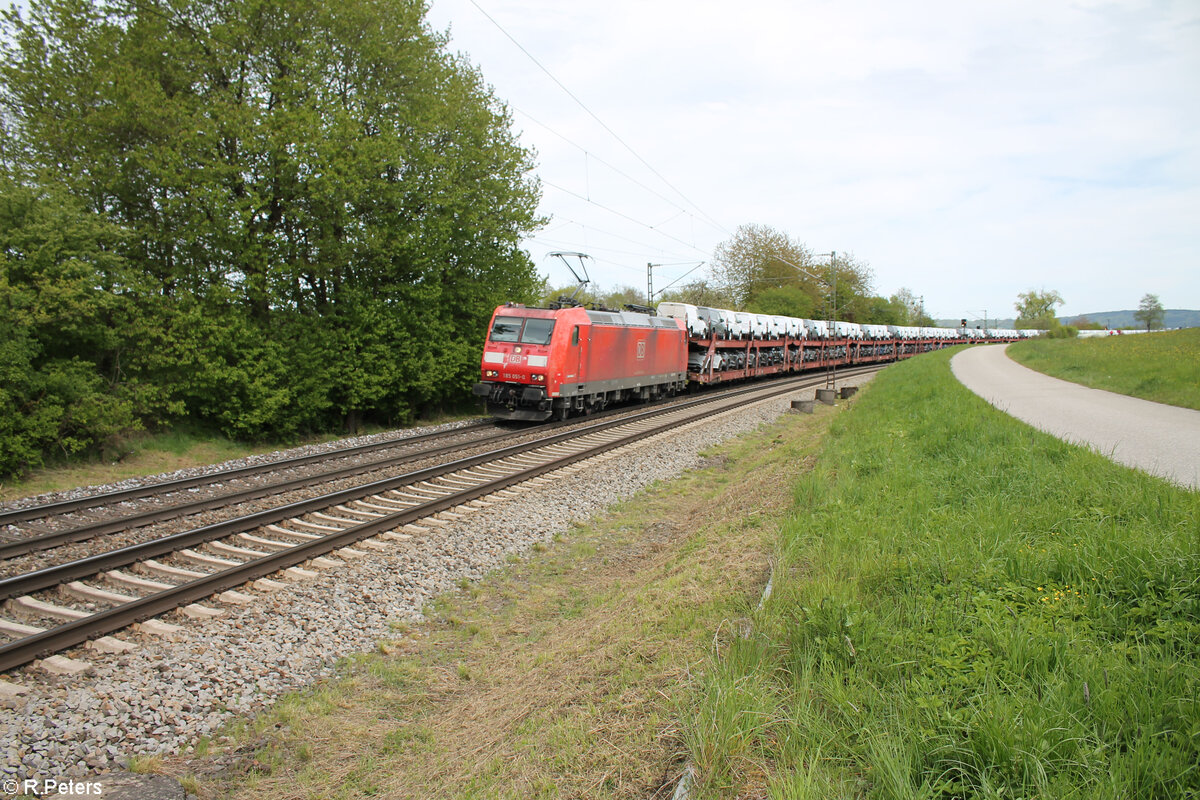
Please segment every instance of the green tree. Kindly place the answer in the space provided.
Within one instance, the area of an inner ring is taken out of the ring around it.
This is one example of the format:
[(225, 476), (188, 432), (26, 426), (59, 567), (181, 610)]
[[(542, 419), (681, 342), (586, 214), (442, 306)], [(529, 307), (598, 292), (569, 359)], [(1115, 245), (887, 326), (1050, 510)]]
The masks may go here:
[(1145, 326), (1147, 331), (1162, 327), (1165, 311), (1157, 295), (1147, 294), (1141, 299), (1138, 310), (1134, 311), (1134, 317)]
[(890, 299), (877, 296), (868, 298), (867, 304), (866, 315), (861, 321), (866, 323), (890, 325), (905, 325), (909, 324), (908, 308), (893, 295)]
[(935, 327), (937, 323), (925, 311), (922, 298), (906, 287), (902, 287), (889, 298), (890, 302), (900, 307), (901, 311), (902, 321), (892, 324), (928, 327)]
[(139, 329), (136, 309), (130, 300), (111, 291), (116, 284), (136, 285), (137, 277), (115, 251), (123, 236), (120, 229), (82, 210), (62, 192), (35, 191), (0, 177), (0, 476), (42, 465), (48, 455), (64, 457), (118, 442), (121, 435), (139, 427), (137, 412), (146, 408), (148, 398), (139, 386), (124, 379), (123, 355), (135, 344)]
[(1014, 325), (1018, 328), (1053, 330), (1059, 326), (1054, 307), (1065, 303), (1060, 294), (1055, 290), (1042, 291), (1030, 290), (1019, 294), (1015, 307), (1018, 315)]
[(621, 309), (627, 304), (644, 306), (646, 302), (645, 291), (626, 285), (616, 287), (602, 295), (601, 302), (607, 307)]
[(787, 234), (765, 225), (740, 225), (732, 237), (718, 245), (714, 252), (711, 269), (712, 281), (731, 301), (730, 306), (739, 309), (749, 308), (759, 294), (778, 289), (797, 288), (810, 298), (812, 315), (856, 321), (866, 315), (873, 277), (870, 268), (851, 254), (838, 253), (834, 259), (817, 257), (803, 244), (794, 240)]
[(851, 253), (842, 253), (838, 252), (833, 264), (827, 268), (833, 273), (834, 283), (825, 286), (825, 298), (835, 310), (834, 318), (854, 322), (868, 321), (873, 294), (873, 273), (867, 264), (859, 260)]
[(736, 305), (733, 299), (725, 288), (717, 285), (706, 279), (698, 279), (667, 290), (660, 295), (656, 297), (656, 303), (671, 301), (716, 308), (732, 308)]
[(149, 385), (147, 408), (211, 422), (232, 435), (253, 436), (356, 423), (364, 417), (393, 422), (461, 398), (472, 377), (487, 318), (495, 304), (533, 299), (540, 282), (519, 241), (539, 225), (532, 157), (514, 138), (510, 114), (473, 67), (446, 51), (445, 38), (427, 28), (423, 0), (31, 0), (27, 13), (4, 12), (0, 96), (3, 123), (0, 165), (16, 186), (61, 190), (83, 214), (121, 233), (106, 254), (120, 258), (136, 280), (98, 281), (111, 299), (136, 310), (138, 337), (123, 355), (117, 380)]
[(745, 310), (757, 313), (804, 318), (811, 318), (813, 314), (813, 299), (800, 287), (792, 285), (765, 289), (755, 293), (747, 305)]
[(742, 309), (759, 292), (786, 287), (797, 287), (814, 299), (822, 296), (822, 281), (817, 275), (823, 271), (815, 262), (812, 254), (802, 243), (795, 241), (785, 233), (766, 225), (745, 224), (738, 227), (733, 236), (716, 247), (710, 269), (715, 284), (725, 288), (735, 308)]
[(862, 296), (858, 303), (860, 316), (855, 318), (855, 321), (878, 324), (924, 326), (934, 327), (938, 324), (924, 310), (921, 299), (910, 290), (903, 287), (888, 298), (877, 296)]

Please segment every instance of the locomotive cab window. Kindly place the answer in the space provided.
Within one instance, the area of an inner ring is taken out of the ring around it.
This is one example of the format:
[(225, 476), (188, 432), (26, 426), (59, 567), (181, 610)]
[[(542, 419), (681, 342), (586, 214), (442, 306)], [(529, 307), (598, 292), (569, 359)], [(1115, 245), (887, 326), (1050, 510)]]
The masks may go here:
[(528, 318), (525, 322), (524, 330), (520, 338), (521, 343), (543, 345), (549, 345), (554, 325), (554, 319)]
[(519, 342), (527, 344), (546, 345), (550, 344), (554, 323), (554, 319), (510, 317), (497, 317), (494, 321), (490, 336), (491, 342)]
[(578, 345), (580, 337), (580, 330), (577, 324), (573, 329), (571, 341), (571, 345)]
[(497, 317), (494, 322), (490, 336), (490, 340), (494, 342), (515, 342), (519, 341), (520, 333), (523, 320), (518, 317)]

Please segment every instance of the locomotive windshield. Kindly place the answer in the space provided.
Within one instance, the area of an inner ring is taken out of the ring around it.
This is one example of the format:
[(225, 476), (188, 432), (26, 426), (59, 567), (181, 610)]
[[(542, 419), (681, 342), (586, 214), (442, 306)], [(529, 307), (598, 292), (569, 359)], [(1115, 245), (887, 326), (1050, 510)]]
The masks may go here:
[(550, 344), (554, 323), (554, 319), (528, 318), (525, 323), (524, 331), (522, 332), (521, 339), (523, 343), (546, 345)]
[(519, 342), (529, 344), (546, 345), (550, 343), (554, 324), (554, 319), (510, 317), (496, 317), (489, 339), (494, 342)]
[(496, 342), (518, 342), (523, 320), (523, 318), (509, 317), (496, 317), (493, 326), (490, 337), (491, 341)]

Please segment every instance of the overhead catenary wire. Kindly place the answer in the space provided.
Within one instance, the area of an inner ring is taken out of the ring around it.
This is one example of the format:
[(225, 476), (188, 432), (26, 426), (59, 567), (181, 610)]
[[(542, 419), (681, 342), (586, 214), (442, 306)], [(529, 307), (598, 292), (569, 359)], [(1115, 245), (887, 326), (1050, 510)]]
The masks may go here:
[[(605, 227), (583, 222), (557, 214), (553, 217), (558, 222), (577, 226), (584, 238), (591, 233), (629, 243), (642, 249), (637, 251), (625, 250), (615, 247), (589, 246), (613, 253), (636, 257), (639, 262), (648, 256), (660, 259), (685, 260), (692, 264), (696, 259), (693, 255), (674, 246), (672, 242), (680, 244), (692, 251), (703, 254), (705, 258), (710, 258), (708, 252), (697, 246), (663, 231), (659, 228), (625, 214), (617, 210), (591, 200), (586, 200), (577, 193), (549, 181), (542, 181), (548, 186), (649, 230), (656, 235), (665, 237), (669, 241), (652, 244), (644, 240), (620, 233)], [(552, 231), (546, 230), (540, 232), (536, 238), (546, 238)], [(566, 225), (560, 224), (552, 230), (559, 231)]]
[[(618, 175), (679, 210), (679, 214), (673, 216), (659, 225), (672, 220), (682, 214), (686, 214), (695, 220), (694, 214), (671, 199), (593, 153), (586, 148), (565, 135), (539, 120), (519, 107), (509, 106), (515, 111), (583, 153), (586, 159), (585, 164), (595, 161), (607, 168)], [(712, 226), (728, 234), (727, 230), (705, 218), (700, 220), (705, 223)], [(590, 181), (590, 172), (588, 179)]]
[[(584, 202), (598, 207), (648, 229), (697, 251), (709, 255), (705, 251), (695, 245), (661, 230), (662, 226), (683, 214), (694, 220), (695, 215), (654, 190), (623, 172), (551, 128), (538, 122), (540, 125), (582, 151), (585, 155), (598, 162), (677, 209), (678, 213), (657, 224), (648, 223), (623, 213), (592, 199), (590, 189), (590, 175), (584, 178), (588, 187), (583, 194), (567, 188), (545, 178), (541, 179), (542, 183), (574, 197)], [(661, 250), (661, 246), (653, 246), (592, 226), (593, 230), (630, 241), (652, 250)], [(536, 122), (532, 116), (525, 114)]]
[[(656, 293), (660, 294), (664, 292), (677, 284), (693, 272), (694, 272), (707, 262), (699, 262), (688, 271), (657, 291)], [(668, 265), (660, 265), (664, 267)]]
[[(588, 244), (586, 248), (588, 252), (593, 254), (598, 251), (610, 254), (614, 256), (627, 256), (644, 259), (646, 254), (645, 250), (638, 251), (626, 250), (599, 245)], [(559, 248), (578, 245), (578, 240), (569, 240), (553, 238), (542, 236), (537, 236), (527, 239), (526, 241)], [(645, 271), (643, 267), (631, 266), (627, 263), (608, 261), (604, 263), (612, 263), (631, 271), (640, 272)]]
[[(612, 210), (593, 200), (591, 194), (591, 172), (588, 166), (594, 160), (634, 185), (644, 190), (676, 209), (676, 213), (659, 223), (651, 224), (635, 220), (639, 224), (652, 230), (656, 233), (662, 235), (661, 227), (684, 214), (694, 222), (697, 218), (694, 214), (668, 197), (592, 153), (584, 147), (517, 106), (509, 106), (514, 110), (581, 152), (585, 157), (585, 182), (586, 188), (584, 194), (572, 193), (577, 198), (608, 211)], [(636, 244), (650, 251), (665, 253), (661, 245), (651, 245), (596, 226), (575, 222), (582, 228), (591, 230)], [(612, 262), (605, 262), (633, 271), (640, 271), (640, 269)], [(543, 178), (542, 182), (571, 193), (571, 192)], [(645, 256), (646, 252), (636, 253), (625, 251), (627, 255)], [(557, 220), (565, 219), (556, 213), (553, 217)], [(615, 249), (609, 248), (610, 252), (623, 252)], [(712, 224), (702, 219), (707, 224)], [(589, 249), (597, 249), (593, 246)]]
[(599, 203), (571, 190), (543, 178), (542, 182), (546, 185), (611, 213), (633, 223), (654, 231), (659, 235), (663, 236), (696, 251), (708, 255), (706, 251), (682, 239), (653, 227), (649, 224), (603, 204)]
[(610, 127), (552, 73), (527, 49), (474, 0), (470, 0), (471, 4), (564, 92), (590, 116), (610, 135), (636, 158), (644, 166), (664, 184), (713, 225), (727, 235), (733, 236), (729, 231), (669, 181)]
[[(644, 268), (630, 266), (629, 264), (591, 255), (592, 260), (598, 264), (603, 264), (640, 275), (644, 275)], [(527, 240), (548, 247), (558, 247), (576, 244), (573, 242), (564, 242), (539, 238)], [(685, 276), (707, 262), (699, 262), (698, 266), (678, 278), (670, 284), (666, 288), (677, 283)], [(608, 250), (608, 248), (587, 247), (589, 251), (602, 250)], [(698, 264), (693, 261), (687, 264)]]
[[(575, 242), (567, 242), (556, 240), (537, 238), (536, 237), (526, 241), (546, 247), (553, 248), (560, 248), (564, 246), (572, 246)], [(640, 270), (623, 263), (609, 259), (596, 256), (589, 252), (589, 256), (596, 262), (609, 265), (633, 272), (640, 272)], [(606, 248), (598, 248), (588, 247), (589, 251), (593, 251), (597, 249), (602, 250)]]
[(663, 258), (669, 257), (682, 259), (691, 264), (694, 260), (690, 256), (670, 250), (660, 244), (652, 245), (640, 240), (594, 225), (577, 221), (557, 214), (554, 218), (562, 223), (551, 229), (541, 231), (538, 236), (544, 236), (558, 230), (568, 224), (575, 225), (584, 230), (594, 232), (625, 241), (643, 248), (642, 252), (622, 251), (615, 248), (607, 248), (612, 252), (623, 252), (629, 255), (644, 256), (646, 251), (654, 251), (660, 253)]

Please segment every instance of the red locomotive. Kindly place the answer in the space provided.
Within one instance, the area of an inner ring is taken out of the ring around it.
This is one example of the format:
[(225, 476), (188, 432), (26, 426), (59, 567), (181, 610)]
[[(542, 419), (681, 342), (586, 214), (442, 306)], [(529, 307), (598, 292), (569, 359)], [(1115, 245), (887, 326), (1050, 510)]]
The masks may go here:
[(486, 398), (489, 414), (503, 420), (541, 421), (594, 411), (623, 400), (646, 400), (672, 394), (687, 387), (688, 341), (682, 322), (674, 318), (633, 311), (590, 310), (579, 306), (551, 309), (508, 304), (495, 309), (482, 356), (482, 381), (474, 386), (474, 394)]
[[(735, 312), (670, 303), (663, 303), (658, 310), (636, 307), (623, 311), (586, 309), (563, 297), (556, 308), (531, 308), (507, 303), (494, 311), (482, 358), (482, 381), (474, 386), (474, 394), (486, 398), (488, 413), (500, 419), (536, 422), (595, 411), (622, 400), (647, 400), (685, 390), (690, 382), (697, 385), (718, 384), (799, 371), (901, 359), (968, 340), (969, 331), (951, 329), (858, 325), (741, 313), (748, 324), (743, 326)], [(969, 341), (1012, 341), (1024, 334), (1001, 329)]]
[[(682, 391), (690, 384), (714, 384), (819, 368), (894, 360), (937, 349), (968, 338), (977, 341), (1009, 341), (1034, 332), (987, 331), (982, 339), (970, 336), (965, 324), (961, 330), (871, 325), (764, 315), (667, 302), (657, 309), (628, 305), (625, 311), (585, 308), (572, 297), (562, 297), (550, 308), (532, 308), (510, 303), (494, 310), (482, 357), (482, 381), (475, 385), (474, 394), (486, 398), (488, 412), (495, 418), (536, 422), (595, 411), (622, 400), (648, 400)], [(561, 259), (579, 281), (579, 290), (588, 284), (585, 253), (557, 252), (548, 255)]]

